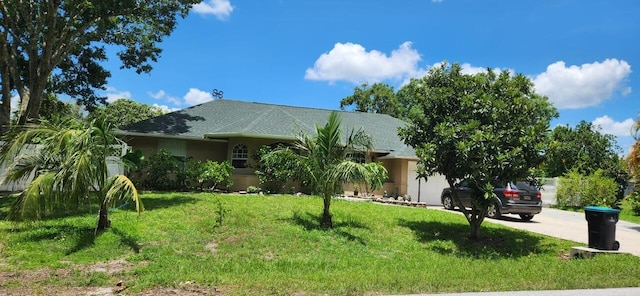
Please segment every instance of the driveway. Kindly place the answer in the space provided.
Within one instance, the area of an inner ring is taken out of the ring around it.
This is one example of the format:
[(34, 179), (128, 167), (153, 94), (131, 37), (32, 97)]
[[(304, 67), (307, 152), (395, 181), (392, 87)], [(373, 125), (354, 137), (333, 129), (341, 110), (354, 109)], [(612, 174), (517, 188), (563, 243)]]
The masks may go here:
[[(588, 245), (588, 226), (584, 213), (579, 213), (548, 208), (543, 208), (542, 212), (534, 217), (530, 222), (524, 222), (520, 220), (518, 216), (506, 215), (500, 219), (485, 219), (485, 222), (501, 224), (514, 228), (569, 240)], [(620, 244), (620, 251), (638, 256), (640, 256), (640, 224), (638, 224), (622, 221), (617, 221), (615, 238)], [(440, 205), (428, 208), (444, 210)]]

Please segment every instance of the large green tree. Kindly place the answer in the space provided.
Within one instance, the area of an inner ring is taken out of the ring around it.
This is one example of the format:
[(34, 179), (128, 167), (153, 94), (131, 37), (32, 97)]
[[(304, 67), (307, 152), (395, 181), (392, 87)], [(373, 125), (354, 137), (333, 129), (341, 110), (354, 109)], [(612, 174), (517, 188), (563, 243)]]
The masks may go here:
[(157, 45), (175, 29), (178, 17), (186, 16), (191, 6), (202, 0), (177, 0), (167, 1), (145, 0), (39, 0), (35, 1), (15, 0), (0, 0), (0, 79), (1, 85), (0, 126), (3, 132), (7, 130), (10, 121), (11, 97), (17, 93), (22, 101), (18, 123), (23, 124), (37, 118), (46, 90), (59, 94), (63, 93), (75, 98), (89, 110), (106, 99), (95, 94), (95, 89), (103, 89), (110, 74), (99, 64), (107, 58), (105, 45), (122, 48), (117, 54), (122, 62), (122, 68), (134, 68), (139, 73), (151, 71), (151, 62), (157, 61), (162, 50)]
[(108, 176), (108, 164), (120, 164), (122, 159), (111, 155), (120, 156), (121, 142), (111, 133), (109, 124), (102, 120), (95, 120), (89, 124), (80, 123), (71, 119), (53, 124), (44, 120), (39, 126), (23, 127), (16, 127), (4, 137), (4, 142), (0, 149), (0, 162), (9, 163), (3, 182), (25, 180), (33, 176), (32, 182), (20, 193), (9, 214), (9, 219), (20, 220), (36, 220), (52, 212), (62, 209), (76, 208), (81, 204), (95, 198), (99, 207), (96, 232), (109, 227), (108, 207), (118, 200), (130, 199), (135, 203), (138, 213), (142, 208), (137, 190), (129, 178), (123, 175)]
[(532, 81), (520, 74), (512, 76), (507, 72), (496, 73), (490, 69), (486, 72), (473, 75), (463, 74), (459, 64), (445, 64), (432, 68), (424, 78), (412, 80), (406, 87), (412, 92), (414, 103), (409, 113), (407, 126), (400, 129), (400, 135), (406, 144), (415, 148), (420, 163), (426, 175), (443, 174), (451, 188), (459, 179), (467, 178), (472, 182), (472, 206), (470, 210), (464, 208), (455, 190), (453, 199), (463, 212), (470, 225), (470, 239), (478, 239), (480, 226), (494, 197), (492, 184), (496, 181), (510, 181), (528, 176), (529, 169), (538, 166), (543, 160), (542, 152), (546, 148), (550, 120), (558, 115), (556, 109), (545, 98), (534, 93)]
[(147, 119), (159, 116), (165, 113), (159, 107), (151, 106), (146, 104), (123, 98), (124, 99), (119, 99), (102, 107), (97, 108), (89, 114), (89, 118), (103, 118), (112, 124), (114, 128), (119, 128), (126, 125)]
[(353, 94), (343, 98), (340, 103), (340, 108), (344, 110), (347, 106), (354, 106), (354, 111), (363, 112), (387, 114), (396, 117), (398, 117), (400, 113), (398, 104), (393, 87), (382, 83), (375, 83), (370, 86), (366, 83), (354, 88), (354, 92)]
[(618, 170), (620, 157), (617, 155), (622, 151), (616, 146), (614, 136), (606, 134), (602, 134), (599, 129), (592, 124), (583, 120), (574, 129), (568, 126), (562, 125), (555, 127), (551, 133), (551, 143), (546, 152), (546, 159), (543, 166), (545, 173), (548, 177), (556, 177), (561, 176), (570, 171), (575, 170), (584, 175), (589, 175), (593, 173), (598, 169), (602, 169), (608, 172)]
[[(306, 184), (314, 193), (322, 195), (323, 201), (323, 211), (321, 221), (321, 225), (326, 228), (333, 228), (330, 206), (333, 195), (342, 192), (343, 184), (351, 182), (360, 182), (364, 183), (372, 181), (383, 182), (383, 178), (376, 178), (373, 174), (387, 174), (386, 169), (375, 166), (369, 166), (351, 160), (350, 155), (357, 153), (368, 153), (372, 148), (372, 138), (361, 130), (351, 130), (347, 136), (343, 139), (341, 127), (341, 121), (337, 112), (332, 112), (324, 126), (316, 126), (316, 135), (312, 136), (302, 133), (297, 137), (296, 147), (300, 152), (299, 158), (302, 172), (305, 176), (302, 178), (308, 183)], [(375, 187), (381, 187), (381, 184), (371, 184)]]

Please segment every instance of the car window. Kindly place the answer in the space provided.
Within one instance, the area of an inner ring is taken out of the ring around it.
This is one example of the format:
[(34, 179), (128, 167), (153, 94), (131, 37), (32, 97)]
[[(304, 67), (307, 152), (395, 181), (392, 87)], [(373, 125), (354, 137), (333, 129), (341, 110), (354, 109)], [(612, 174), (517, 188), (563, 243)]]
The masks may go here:
[(535, 191), (538, 189), (534, 186), (532, 186), (532, 184), (528, 181), (517, 181), (515, 185), (518, 189), (522, 190), (531, 191)]

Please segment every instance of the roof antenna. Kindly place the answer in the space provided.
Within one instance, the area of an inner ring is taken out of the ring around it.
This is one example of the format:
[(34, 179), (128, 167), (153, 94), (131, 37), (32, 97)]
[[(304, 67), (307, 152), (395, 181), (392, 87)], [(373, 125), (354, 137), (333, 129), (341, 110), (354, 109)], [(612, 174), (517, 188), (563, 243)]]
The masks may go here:
[(214, 89), (213, 88), (212, 95), (214, 98), (215, 99), (222, 99), (223, 97), (223, 92), (222, 90)]

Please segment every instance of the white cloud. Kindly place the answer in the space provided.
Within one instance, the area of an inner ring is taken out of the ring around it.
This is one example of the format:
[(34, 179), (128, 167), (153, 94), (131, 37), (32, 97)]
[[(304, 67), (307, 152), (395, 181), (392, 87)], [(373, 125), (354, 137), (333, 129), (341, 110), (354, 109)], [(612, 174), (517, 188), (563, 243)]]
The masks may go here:
[(166, 95), (165, 91), (163, 90), (159, 90), (159, 91), (155, 93), (149, 92), (148, 93), (149, 96), (155, 99), (161, 99), (165, 97)]
[(107, 97), (107, 102), (110, 103), (123, 98), (131, 100), (132, 96), (130, 92), (128, 91), (120, 91), (115, 88), (111, 87), (107, 87), (105, 96)]
[(633, 119), (629, 118), (621, 122), (617, 122), (608, 116), (606, 115), (595, 119), (592, 123), (595, 126), (601, 128), (601, 132), (605, 134), (610, 134), (616, 136), (631, 136), (632, 128), (635, 122)]
[(442, 0), (433, 0), (430, 2), (435, 3), (440, 3), (444, 1)]
[(213, 100), (213, 97), (211, 93), (199, 90), (199, 89), (194, 88), (190, 88), (188, 92), (183, 98), (185, 102), (188, 106), (191, 106), (200, 104)]
[(625, 60), (607, 59), (602, 62), (596, 62), (579, 66), (574, 65), (567, 67), (563, 61), (559, 61), (548, 66), (546, 72), (535, 76), (533, 80), (537, 93), (548, 96), (558, 109), (574, 109), (597, 105), (613, 96), (615, 92), (619, 92), (623, 95), (627, 95), (631, 92), (631, 88), (623, 85), (631, 72), (631, 67)]
[(150, 97), (155, 99), (158, 100), (163, 100), (168, 102), (176, 106), (180, 106), (183, 102), (178, 98), (174, 97), (168, 94), (163, 90), (160, 90), (155, 93), (151, 92), (147, 92), (147, 93)]
[(341, 80), (347, 81), (358, 84), (365, 82), (378, 82), (387, 79), (401, 79), (414, 76), (419, 70), (417, 65), (421, 58), (419, 53), (411, 47), (412, 42), (405, 42), (389, 55), (376, 50), (366, 51), (364, 47), (358, 44), (350, 43), (336, 43), (333, 49), (327, 53), (322, 54), (316, 61), (313, 67), (306, 70), (305, 79), (326, 81), (333, 82)]
[(204, 1), (193, 6), (193, 11), (200, 14), (207, 15), (213, 15), (220, 20), (224, 20), (228, 19), (231, 13), (234, 9), (229, 0), (210, 0), (208, 1)]

